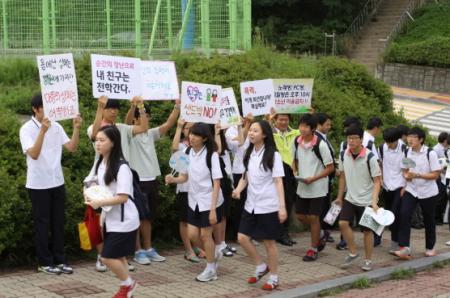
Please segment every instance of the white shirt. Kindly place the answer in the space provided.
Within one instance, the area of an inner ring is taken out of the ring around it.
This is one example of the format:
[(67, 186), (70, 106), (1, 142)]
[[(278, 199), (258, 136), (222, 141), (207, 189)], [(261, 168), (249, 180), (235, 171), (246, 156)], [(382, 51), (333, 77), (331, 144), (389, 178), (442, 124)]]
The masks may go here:
[(366, 131), (364, 131), (363, 139), (362, 144), (366, 149), (369, 142), (370, 141), (372, 141), (372, 145), (371, 149), (370, 149), (372, 153), (373, 153), (376, 158), (376, 160), (380, 160), (377, 148), (375, 144), (375, 137), (371, 135), (371, 134)]
[[(437, 154), (439, 159), (444, 158), (446, 158), (446, 150), (449, 150), (445, 148), (442, 144), (438, 143), (433, 147), (433, 149)], [(445, 176), (446, 170), (445, 172), (446, 166), (440, 167), (444, 170), (440, 173), (441, 181), (445, 186), (446, 180)]]
[[(189, 153), (189, 163), (188, 174), (189, 186), (188, 197), (189, 207), (195, 211), (197, 204), (200, 212), (211, 210), (213, 188), (212, 179), (222, 179), (222, 173), (220, 167), (219, 157), (216, 151), (211, 155), (211, 172), (209, 169), (206, 162), (207, 151), (205, 146), (196, 153), (192, 147)], [(219, 193), (216, 207), (222, 206), (223, 200), (222, 192), (219, 189)]]
[(257, 153), (255, 150), (251, 153), (248, 165), (247, 180), (248, 180), (247, 193), (247, 199), (245, 203), (245, 210), (250, 213), (261, 214), (271, 213), (279, 211), (279, 197), (274, 182), (274, 178), (280, 177), (284, 177), (283, 163), (279, 153), (275, 151), (274, 158), (274, 162), (272, 171), (265, 171), (261, 163), (265, 148), (261, 148)]
[[(140, 223), (139, 218), (139, 214), (135, 205), (129, 198), (124, 204), (124, 220), (121, 221), (121, 204), (113, 205), (111, 210), (107, 212), (101, 211), (105, 213), (105, 223), (107, 232), (130, 232), (139, 228)], [(124, 164), (121, 165), (118, 172), (116, 181), (111, 182), (109, 185), (105, 185), (104, 178), (106, 167), (103, 161), (99, 166), (97, 174), (99, 185), (106, 186), (111, 192), (115, 196), (119, 194), (133, 195), (133, 188), (132, 181), (133, 177), (130, 168)]]
[[(183, 192), (188, 192), (189, 190), (189, 179), (187, 182), (179, 184), (177, 184), (176, 189), (176, 193)], [(178, 146), (178, 151), (185, 152), (187, 145), (181, 142), (180, 142)]]
[(155, 141), (160, 140), (160, 131), (159, 127), (155, 127), (157, 128), (152, 128), (143, 133), (137, 134), (132, 137), (130, 141), (130, 145), (129, 152), (130, 152), (129, 159), (130, 166), (139, 173), (140, 181), (154, 181), (156, 177), (161, 175), (160, 169), (156, 152)]
[(388, 191), (393, 191), (406, 185), (406, 181), (403, 176), (402, 167), (402, 160), (405, 156), (402, 150), (402, 143), (398, 142), (396, 149), (390, 149), (387, 144), (384, 144), (379, 148), (380, 152), (383, 150), (382, 170), (383, 182), (383, 188)]
[(40, 132), (41, 124), (35, 117), (31, 117), (31, 120), (27, 121), (20, 129), (20, 140), (23, 153), (26, 154), (27, 171), (26, 188), (31, 189), (46, 189), (58, 187), (64, 184), (64, 179), (61, 164), (62, 150), (62, 146), (70, 141), (70, 140), (62, 127), (59, 123), (52, 121), (50, 126), (45, 134), (40, 154), (36, 160), (32, 159), (30, 155), (26, 153), (30, 148), (34, 146), (36, 140)]
[(240, 147), (238, 141), (234, 140), (238, 135), (238, 130), (236, 126), (233, 126), (228, 128), (225, 134), (227, 145), (234, 157), (232, 165), (232, 174), (241, 174), (245, 172), (245, 168), (243, 163), (243, 159), (245, 154), (245, 152), (249, 145), (249, 141), (247, 137), (245, 141)]
[[(435, 171), (440, 171), (441, 167), (438, 160), (437, 154), (434, 150), (429, 153), (429, 161), (427, 157), (427, 153), (428, 147), (423, 144), (419, 152), (415, 152), (410, 148), (407, 153), (407, 157), (411, 159), (415, 162), (416, 166), (410, 170), (415, 173), (426, 174)], [(405, 190), (411, 194), (419, 199), (423, 199), (428, 198), (435, 196), (439, 193), (438, 187), (435, 180), (428, 180), (420, 178), (413, 178), (412, 181), (407, 181)]]

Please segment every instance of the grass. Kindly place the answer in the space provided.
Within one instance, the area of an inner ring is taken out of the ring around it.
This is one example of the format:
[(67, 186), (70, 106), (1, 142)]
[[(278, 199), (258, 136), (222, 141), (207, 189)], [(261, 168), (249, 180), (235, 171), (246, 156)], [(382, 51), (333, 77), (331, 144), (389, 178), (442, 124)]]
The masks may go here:
[(391, 275), (392, 279), (399, 280), (405, 279), (412, 278), (415, 274), (416, 273), (414, 269), (398, 269), (391, 273)]
[(352, 283), (350, 287), (352, 289), (363, 289), (371, 287), (372, 283), (368, 278), (364, 277), (358, 279), (353, 282)]
[(320, 297), (325, 297), (334, 296), (342, 293), (346, 291), (347, 290), (343, 287), (337, 287), (337, 288), (326, 290), (321, 291), (318, 295)]

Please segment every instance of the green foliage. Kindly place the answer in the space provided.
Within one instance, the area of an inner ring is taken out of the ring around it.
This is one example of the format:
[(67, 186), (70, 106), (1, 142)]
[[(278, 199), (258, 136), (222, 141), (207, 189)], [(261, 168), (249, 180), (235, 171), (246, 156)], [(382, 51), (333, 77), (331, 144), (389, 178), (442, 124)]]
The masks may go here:
[(412, 278), (415, 274), (416, 273), (414, 269), (398, 269), (391, 273), (391, 276), (392, 278), (397, 280), (404, 279)]
[(398, 36), (389, 48), (385, 55), (385, 61), (409, 64), (442, 67), (450, 67), (450, 0), (445, 0), (438, 3), (431, 3), (416, 11), (414, 14), (415, 21), (408, 24), (403, 33)]
[(354, 289), (363, 289), (371, 287), (372, 283), (371, 282), (368, 278), (364, 277), (363, 277), (356, 280), (351, 284), (351, 288)]
[[(230, 56), (213, 55), (209, 60), (193, 54), (174, 57), (176, 63), (179, 80), (185, 80), (220, 84), (225, 87), (233, 87), (239, 101), (240, 95), (239, 82), (269, 78), (315, 78), (313, 97), (313, 105), (316, 110), (330, 114), (335, 124), (330, 136), (331, 140), (336, 147), (341, 140), (342, 132), (341, 123), (347, 115), (358, 115), (364, 123), (371, 115), (380, 115), (387, 126), (406, 122), (404, 119), (394, 114), (392, 107), (392, 95), (388, 86), (370, 76), (363, 67), (340, 58), (324, 58), (304, 57), (298, 59), (263, 48), (255, 48), (247, 53)], [(30, 109), (29, 98), (40, 89), (34, 60), (0, 60), (0, 73), (5, 79), (0, 82), (0, 111), (3, 116), (0, 120), (0, 130), (2, 137), (0, 141), (0, 186), (4, 194), (0, 208), (0, 257), (10, 263), (28, 262), (33, 257), (33, 228), (30, 203), (24, 187), (26, 170), (25, 158), (21, 151), (18, 137), (20, 125), (15, 113), (29, 114)], [(67, 189), (66, 214), (66, 248), (72, 256), (80, 253), (76, 224), (82, 220), (84, 212), (82, 193), (82, 181), (89, 172), (94, 158), (93, 147), (85, 133), (87, 126), (92, 123), (96, 108), (96, 100), (92, 98), (90, 59), (87, 54), (76, 60), (77, 81), (83, 125), (78, 150), (74, 154), (64, 152), (62, 161)], [(159, 220), (154, 223), (154, 237), (156, 241), (172, 244), (178, 241), (178, 224), (175, 209), (175, 188), (164, 184), (159, 176), (161, 200)], [(156, 126), (165, 122), (173, 106), (172, 102), (151, 102), (151, 127)], [(169, 173), (168, 161), (171, 153), (170, 149), (172, 133), (157, 142), (157, 151), (162, 174)], [(72, 132), (72, 121), (61, 121), (69, 136)], [(124, 117), (128, 106), (124, 100), (120, 114)], [(292, 126), (298, 125), (294, 120)]]

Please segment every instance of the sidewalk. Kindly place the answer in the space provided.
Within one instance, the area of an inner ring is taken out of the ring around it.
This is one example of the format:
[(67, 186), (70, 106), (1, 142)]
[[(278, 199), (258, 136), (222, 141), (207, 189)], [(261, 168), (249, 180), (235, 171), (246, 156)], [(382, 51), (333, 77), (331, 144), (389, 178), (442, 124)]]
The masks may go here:
[[(195, 276), (203, 270), (205, 263), (193, 264), (183, 259), (182, 250), (160, 251), (162, 255), (167, 256), (167, 261), (163, 263), (153, 263), (148, 266), (136, 265), (137, 269), (131, 276), (138, 281), (139, 285), (133, 297), (233, 297), (233, 298), (262, 296), (269, 293), (260, 289), (262, 281), (255, 285), (248, 285), (245, 280), (254, 270), (254, 266), (249, 258), (244, 255), (242, 249), (238, 248), (239, 254), (229, 258), (223, 258), (219, 265), (219, 280), (208, 283), (199, 283), (194, 280)], [(52, 276), (30, 270), (24, 270), (0, 275), (0, 297), (112, 297), (118, 288), (118, 281), (110, 272), (104, 273), (96, 273), (93, 262), (75, 265), (75, 274), (71, 275)], [(280, 266), (279, 270), (280, 286), (276, 292), (348, 275), (363, 272), (357, 265), (344, 271), (339, 266), (347, 252), (335, 250), (335, 242), (327, 246), (316, 262), (306, 263), (301, 259), (306, 252), (309, 240), (309, 233), (296, 234), (297, 245), (290, 247), (280, 246)], [(387, 253), (390, 236), (387, 231), (384, 235), (382, 246), (375, 249), (373, 258), (376, 268), (386, 267), (401, 263)], [(414, 258), (422, 258), (424, 251), (424, 230), (413, 230), (411, 238)], [(446, 224), (437, 228), (437, 241), (436, 248), (440, 253), (448, 252), (449, 248), (445, 246), (445, 242), (450, 239), (450, 233)], [(355, 233), (358, 246), (362, 247), (362, 233)], [(334, 231), (333, 238), (339, 240), (339, 231)], [(257, 250), (264, 252), (263, 245), (259, 245)]]
[(395, 98), (409, 99), (429, 102), (433, 102), (439, 104), (450, 105), (450, 94), (445, 94), (432, 92), (409, 89), (391, 86)]

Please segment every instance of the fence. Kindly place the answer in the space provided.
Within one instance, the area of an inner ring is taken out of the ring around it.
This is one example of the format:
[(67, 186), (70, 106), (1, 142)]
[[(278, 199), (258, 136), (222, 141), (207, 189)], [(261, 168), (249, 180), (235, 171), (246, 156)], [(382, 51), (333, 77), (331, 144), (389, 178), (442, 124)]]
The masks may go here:
[(113, 51), (134, 50), (137, 57), (147, 56), (166, 56), (178, 51), (200, 51), (208, 55), (213, 50), (237, 51), (249, 49), (251, 45), (251, 0), (86, 0), (1, 0), (0, 14), (2, 19), (0, 26), (0, 54), (27, 55), (25, 54), (50, 53), (65, 51)]

